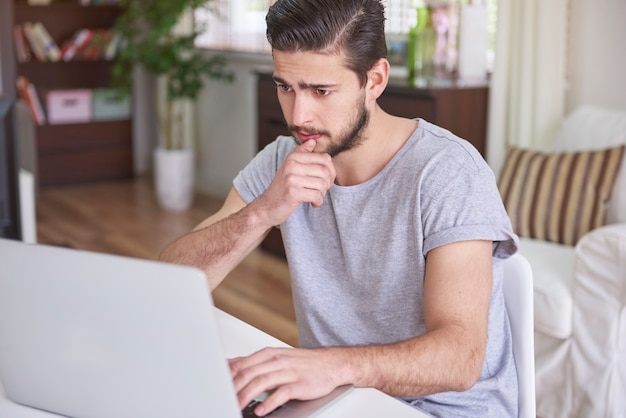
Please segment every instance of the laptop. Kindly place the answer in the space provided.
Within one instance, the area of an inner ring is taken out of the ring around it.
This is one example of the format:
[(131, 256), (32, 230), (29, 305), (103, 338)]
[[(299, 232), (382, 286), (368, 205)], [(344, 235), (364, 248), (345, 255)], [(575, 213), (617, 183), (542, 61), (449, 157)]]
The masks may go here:
[[(38, 244), (29, 244), (0, 238), (0, 380), (9, 399), (20, 404), (71, 417), (111, 418), (208, 417), (231, 418), (242, 417), (215, 319), (215, 310), (205, 276), (201, 270), (190, 267)], [(291, 401), (269, 416), (278, 418), (315, 416), (350, 391), (350, 387), (342, 387), (323, 398), (313, 401)]]

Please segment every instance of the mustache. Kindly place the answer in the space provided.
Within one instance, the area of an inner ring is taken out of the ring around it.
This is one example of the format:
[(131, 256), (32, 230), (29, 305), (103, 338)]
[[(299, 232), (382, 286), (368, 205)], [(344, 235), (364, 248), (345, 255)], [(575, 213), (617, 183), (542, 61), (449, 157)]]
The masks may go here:
[(300, 126), (292, 125), (288, 125), (288, 127), (289, 131), (293, 134), (302, 133), (309, 135), (321, 135), (330, 136), (330, 132), (326, 130), (309, 127), (305, 128)]

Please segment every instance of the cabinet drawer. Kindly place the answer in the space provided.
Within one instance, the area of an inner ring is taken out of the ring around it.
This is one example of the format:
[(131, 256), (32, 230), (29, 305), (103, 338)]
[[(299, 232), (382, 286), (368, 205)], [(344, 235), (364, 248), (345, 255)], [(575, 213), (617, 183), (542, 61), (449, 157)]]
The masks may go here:
[(57, 185), (100, 180), (108, 180), (130, 178), (133, 174), (132, 151), (127, 148), (114, 148), (95, 149), (79, 151), (74, 150), (40, 155), (38, 167), (40, 178), (40, 186)]
[(88, 149), (107, 148), (112, 146), (125, 147), (132, 150), (132, 124), (130, 120), (118, 121), (96, 122), (60, 125), (51, 125), (37, 126), (36, 131), (39, 151), (44, 153), (48, 152), (61, 151), (75, 149), (81, 150)]
[(122, 121), (97, 122), (61, 125), (46, 125), (37, 127), (37, 137), (39, 181), (41, 186), (76, 183), (90, 181), (129, 178), (133, 176), (132, 137), (132, 124), (130, 120)]

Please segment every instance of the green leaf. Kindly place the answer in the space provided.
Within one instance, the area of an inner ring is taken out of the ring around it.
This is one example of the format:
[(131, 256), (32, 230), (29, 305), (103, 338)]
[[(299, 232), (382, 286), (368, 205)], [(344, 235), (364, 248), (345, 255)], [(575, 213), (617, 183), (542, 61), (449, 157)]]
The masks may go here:
[(169, 99), (186, 98), (196, 99), (208, 80), (218, 80), (231, 83), (234, 79), (234, 73), (228, 69), (224, 56), (210, 57), (205, 52), (194, 47), (194, 41), (200, 33), (197, 27), (189, 35), (173, 35), (172, 30), (186, 10), (200, 8), (211, 10), (212, 0), (122, 0), (120, 4), (123, 10), (114, 27), (124, 38), (122, 46), (115, 59), (112, 72), (112, 85), (129, 93), (132, 89), (132, 68), (137, 65), (156, 75), (168, 75), (169, 83), (167, 87)]

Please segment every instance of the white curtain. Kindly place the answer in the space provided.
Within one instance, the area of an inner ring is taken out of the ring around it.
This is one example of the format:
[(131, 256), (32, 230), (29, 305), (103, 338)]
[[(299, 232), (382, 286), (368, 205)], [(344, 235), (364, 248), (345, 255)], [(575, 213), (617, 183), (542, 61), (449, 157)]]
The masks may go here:
[(498, 21), (494, 70), (491, 78), (487, 138), (487, 161), (498, 176), (508, 145), (537, 149), (549, 149), (564, 114), (566, 53), (568, 0), (498, 0)]

